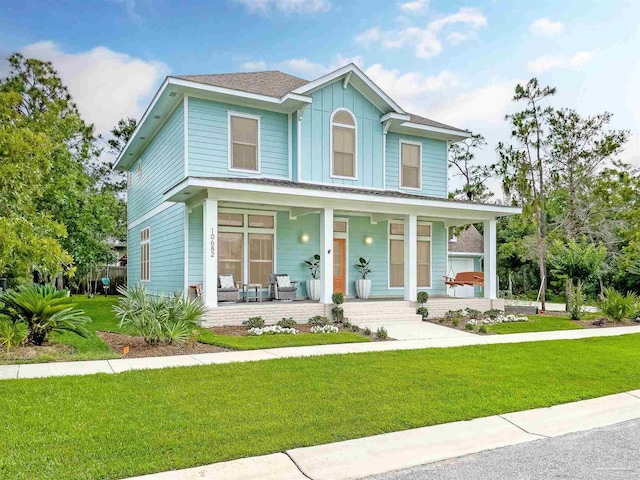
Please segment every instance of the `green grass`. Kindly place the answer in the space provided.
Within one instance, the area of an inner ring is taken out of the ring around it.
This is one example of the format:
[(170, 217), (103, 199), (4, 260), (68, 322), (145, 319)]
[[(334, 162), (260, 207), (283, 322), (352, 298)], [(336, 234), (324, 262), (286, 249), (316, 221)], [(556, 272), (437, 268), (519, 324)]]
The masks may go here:
[(333, 344), (365, 342), (370, 342), (369, 338), (355, 333), (345, 332), (322, 334), (303, 333), (294, 335), (282, 335), (248, 336), (244, 337), (236, 336), (223, 336), (214, 334), (211, 330), (201, 329), (200, 342), (219, 346), (236, 350), (248, 350), (272, 348)]
[(583, 327), (575, 321), (571, 321), (566, 317), (535, 315), (528, 315), (529, 321), (525, 322), (504, 323), (487, 326), (487, 330), (492, 333), (503, 334), (534, 332), (562, 330), (582, 329)]
[(100, 375), (0, 381), (0, 410), (4, 416), (0, 426), (0, 479), (113, 479), (198, 465), (394, 431), (576, 401), (640, 388), (640, 334), (565, 341), (539, 342), (282, 359), (268, 361), (129, 372), (117, 375)]

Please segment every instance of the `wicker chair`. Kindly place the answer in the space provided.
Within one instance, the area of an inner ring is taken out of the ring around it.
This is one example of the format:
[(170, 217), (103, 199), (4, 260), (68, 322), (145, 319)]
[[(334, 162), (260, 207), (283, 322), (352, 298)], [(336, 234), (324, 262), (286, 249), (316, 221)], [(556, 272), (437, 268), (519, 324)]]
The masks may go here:
[[(218, 276), (217, 291), (217, 296), (218, 302), (237, 302), (239, 299), (240, 290), (242, 285), (238, 282), (233, 281), (233, 274), (223, 274)], [(221, 277), (230, 277), (233, 284), (234, 284), (234, 288), (221, 288)]]
[(297, 281), (290, 281), (291, 286), (287, 287), (278, 287), (277, 278), (281, 276), (289, 276), (285, 274), (270, 274), (268, 278), (269, 288), (269, 298), (273, 300), (295, 300), (296, 296), (297, 288)]

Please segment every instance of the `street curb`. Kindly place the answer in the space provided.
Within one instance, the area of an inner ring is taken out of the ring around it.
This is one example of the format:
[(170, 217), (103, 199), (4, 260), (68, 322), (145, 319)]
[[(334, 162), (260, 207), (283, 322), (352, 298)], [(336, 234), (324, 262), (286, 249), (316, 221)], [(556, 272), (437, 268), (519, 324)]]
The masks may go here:
[(128, 480), (187, 480), (204, 479), (247, 480), (251, 478), (305, 480), (351, 480), (453, 458), (484, 451), (592, 429), (640, 418), (640, 389), (628, 392), (548, 407), (419, 428), (338, 442), (289, 450), (283, 453), (242, 459), (189, 469), (159, 473)]

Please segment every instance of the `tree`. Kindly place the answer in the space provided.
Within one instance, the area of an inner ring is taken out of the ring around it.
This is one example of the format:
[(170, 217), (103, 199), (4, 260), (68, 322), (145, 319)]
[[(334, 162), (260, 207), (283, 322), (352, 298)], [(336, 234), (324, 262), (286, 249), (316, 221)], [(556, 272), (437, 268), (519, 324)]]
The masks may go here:
[(577, 241), (571, 238), (566, 244), (558, 239), (553, 243), (549, 251), (549, 262), (551, 269), (558, 277), (566, 280), (567, 286), (567, 306), (572, 320), (578, 320), (581, 316), (581, 308), (583, 296), (582, 291), (582, 284), (591, 278), (597, 277), (606, 257), (606, 249), (602, 246), (589, 243), (584, 239)]
[(567, 196), (562, 215), (556, 220), (569, 239), (574, 239), (581, 234), (588, 234), (589, 230), (587, 221), (589, 201), (583, 202), (584, 192), (588, 192), (593, 177), (603, 163), (621, 151), (629, 136), (628, 131), (605, 131), (605, 127), (610, 123), (612, 115), (607, 112), (597, 116), (582, 117), (573, 109), (562, 109), (553, 112), (549, 117), (549, 133), (548, 140), (550, 156), (550, 176), (555, 188), (566, 189)]
[(503, 189), (507, 195), (516, 195), (517, 199), (523, 203), (523, 213), (527, 215), (532, 214), (536, 229), (536, 241), (539, 272), (541, 283), (541, 295), (542, 309), (546, 309), (545, 300), (546, 266), (546, 238), (547, 234), (545, 200), (545, 167), (548, 161), (546, 150), (548, 143), (547, 132), (545, 128), (547, 119), (553, 114), (552, 107), (543, 107), (541, 104), (546, 98), (555, 94), (556, 89), (548, 86), (541, 88), (537, 79), (533, 78), (524, 86), (517, 84), (513, 101), (524, 101), (527, 107), (522, 111), (505, 117), (511, 122), (512, 136), (517, 145), (507, 145), (501, 142), (496, 146), (500, 161), (491, 167), (503, 180)]
[[(47, 150), (40, 156), (48, 162), (29, 180), (28, 187), (31, 194), (33, 214), (50, 220), (58, 229), (55, 236), (50, 236), (56, 243), (49, 246), (59, 253), (60, 266), (56, 269), (48, 267), (47, 271), (60, 271), (63, 263), (70, 275), (77, 269), (79, 274), (85, 273), (98, 261), (102, 262), (109, 246), (107, 241), (109, 237), (120, 234), (122, 210), (118, 205), (114, 189), (101, 188), (102, 165), (99, 157), (101, 150), (97, 145), (93, 127), (83, 121), (68, 91), (50, 62), (26, 58), (19, 54), (14, 54), (8, 59), (11, 69), (7, 78), (0, 81), (0, 93), (11, 96), (14, 100), (9, 107), (13, 115), (13, 123), (20, 136), (37, 135)], [(20, 171), (19, 156), (12, 155), (6, 167), (9, 171), (4, 181), (16, 184), (22, 182), (21, 176), (30, 169)], [(12, 265), (4, 268), (24, 277), (24, 268), (18, 273)], [(18, 229), (18, 221), (12, 220), (13, 229)], [(41, 266), (35, 264), (31, 267), (41, 270)]]
[(464, 199), (470, 201), (483, 201), (491, 197), (492, 195), (485, 183), (492, 173), (489, 170), (481, 166), (474, 164), (475, 156), (474, 150), (479, 149), (486, 145), (485, 138), (481, 135), (475, 134), (468, 138), (462, 141), (451, 144), (449, 148), (449, 168), (455, 171), (454, 176), (461, 176), (464, 182), (463, 186), (453, 191), (451, 194), (454, 198)]

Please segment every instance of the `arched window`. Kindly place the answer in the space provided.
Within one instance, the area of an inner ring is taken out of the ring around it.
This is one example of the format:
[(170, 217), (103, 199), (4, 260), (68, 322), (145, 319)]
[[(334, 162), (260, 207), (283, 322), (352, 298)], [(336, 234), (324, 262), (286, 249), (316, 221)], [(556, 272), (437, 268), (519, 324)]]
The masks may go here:
[(357, 127), (355, 118), (351, 112), (345, 109), (338, 109), (333, 114), (331, 118), (332, 148), (332, 155), (331, 176), (335, 177), (356, 179), (357, 143)]

